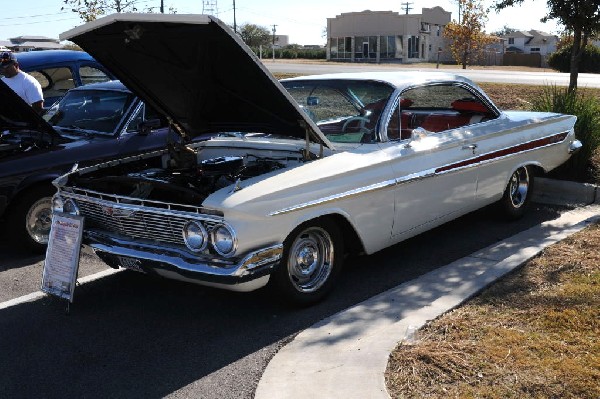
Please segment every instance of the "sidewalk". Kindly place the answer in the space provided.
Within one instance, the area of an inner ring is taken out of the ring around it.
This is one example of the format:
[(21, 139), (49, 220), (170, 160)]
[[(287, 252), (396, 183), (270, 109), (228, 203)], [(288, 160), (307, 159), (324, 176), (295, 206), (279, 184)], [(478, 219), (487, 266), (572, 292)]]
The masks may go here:
[(596, 186), (542, 179), (538, 179), (534, 199), (539, 202), (558, 204), (576, 204), (585, 206), (565, 213), (556, 220), (546, 222), (399, 286), (319, 322), (301, 333), (274, 356), (262, 376), (255, 395), (255, 399), (286, 398), (389, 398), (384, 379), (389, 354), (406, 335), (408, 327), (419, 328), (427, 322), (456, 307), (505, 274), (520, 266), (549, 246), (586, 227), (590, 223), (600, 218), (600, 202), (596, 195)]

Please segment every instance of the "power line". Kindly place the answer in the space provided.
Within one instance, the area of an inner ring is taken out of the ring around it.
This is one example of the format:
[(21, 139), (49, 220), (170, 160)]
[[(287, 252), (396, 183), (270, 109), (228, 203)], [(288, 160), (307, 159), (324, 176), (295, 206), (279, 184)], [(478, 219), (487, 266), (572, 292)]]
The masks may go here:
[(75, 19), (79, 20), (78, 16), (74, 15), (73, 17), (67, 18), (49, 20), (32, 22), (22, 23), (1, 24), (0, 23), (0, 27), (25, 26), (28, 25), (42, 24), (46, 23), (55, 22), (67, 21)]
[(21, 19), (25, 19), (42, 17), (58, 15), (71, 13), (71, 11), (62, 11), (58, 13), (47, 14), (31, 15), (24, 16), (8, 17), (3, 17), (2, 20), (6, 20)]

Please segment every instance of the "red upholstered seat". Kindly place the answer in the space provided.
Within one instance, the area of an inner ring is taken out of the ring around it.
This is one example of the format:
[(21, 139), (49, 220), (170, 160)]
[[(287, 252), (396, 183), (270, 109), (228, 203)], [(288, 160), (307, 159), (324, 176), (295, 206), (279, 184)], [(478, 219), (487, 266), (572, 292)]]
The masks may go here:
[(477, 101), (471, 100), (456, 100), (451, 103), (452, 108), (457, 111), (466, 112), (483, 113), (485, 114), (489, 112), (489, 109), (483, 104)]
[(421, 125), (422, 128), (432, 132), (438, 132), (450, 129), (457, 128), (469, 124), (471, 120), (471, 115), (454, 115), (436, 114), (432, 114), (427, 116)]

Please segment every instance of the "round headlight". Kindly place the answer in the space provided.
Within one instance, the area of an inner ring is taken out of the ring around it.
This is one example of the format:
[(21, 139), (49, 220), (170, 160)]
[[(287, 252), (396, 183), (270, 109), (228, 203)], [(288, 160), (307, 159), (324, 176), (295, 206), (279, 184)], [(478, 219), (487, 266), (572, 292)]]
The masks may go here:
[(189, 221), (184, 227), (182, 232), (184, 241), (187, 247), (191, 250), (195, 252), (199, 252), (205, 249), (207, 245), (208, 239), (207, 241), (208, 236), (207, 232), (205, 228), (200, 222), (196, 221)]
[(213, 247), (217, 253), (223, 256), (227, 256), (232, 255), (235, 249), (235, 239), (233, 233), (227, 226), (223, 225), (218, 225), (212, 232), (212, 243)]

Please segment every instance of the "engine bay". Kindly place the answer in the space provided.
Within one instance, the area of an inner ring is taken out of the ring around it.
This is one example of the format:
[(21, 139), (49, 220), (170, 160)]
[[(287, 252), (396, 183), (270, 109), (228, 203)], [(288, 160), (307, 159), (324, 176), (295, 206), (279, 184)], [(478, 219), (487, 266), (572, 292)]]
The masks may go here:
[[(255, 151), (249, 152), (233, 151), (236, 155), (222, 155), (202, 159), (204, 149), (192, 150), (186, 147), (172, 148), (160, 158), (147, 158), (122, 163), (72, 177), (69, 183), (74, 187), (131, 198), (199, 206), (213, 192), (229, 186), (233, 186), (238, 182), (304, 162), (301, 152), (284, 151), (278, 154), (268, 150), (265, 155)], [(215, 154), (214, 151), (207, 150), (210, 155)]]

